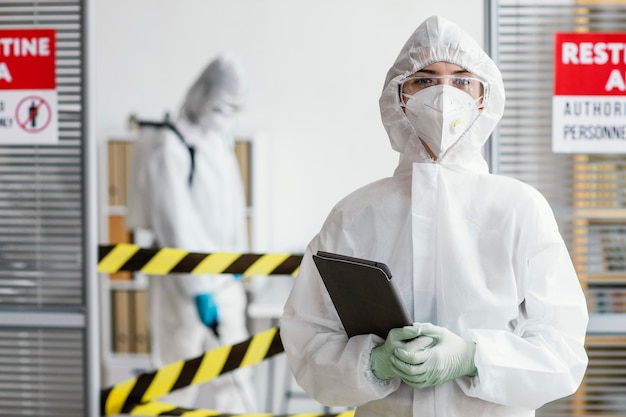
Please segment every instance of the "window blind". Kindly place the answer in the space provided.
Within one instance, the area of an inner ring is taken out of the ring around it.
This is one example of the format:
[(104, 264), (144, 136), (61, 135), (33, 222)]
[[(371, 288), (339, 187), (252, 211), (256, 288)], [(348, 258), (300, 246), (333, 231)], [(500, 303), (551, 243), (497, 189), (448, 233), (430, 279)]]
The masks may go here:
[[(626, 1), (526, 0), (487, 1), (487, 34), (490, 52), (502, 71), (507, 98), (504, 116), (490, 143), (490, 165), (493, 172), (517, 178), (537, 188), (547, 199), (552, 207), (585, 291), (591, 317), (586, 349), (591, 361), (579, 391), (571, 396), (546, 405), (537, 411), (537, 416), (599, 415), (626, 416), (626, 272), (626, 201), (624, 190), (626, 183), (626, 155), (583, 154), (555, 154), (551, 151), (554, 32), (623, 32), (626, 27)], [(609, 317), (609, 326), (596, 326)]]
[(87, 347), (85, 276), (86, 197), (85, 190), (85, 121), (84, 3), (80, 0), (28, 1), (0, 2), (0, 30), (19, 28), (43, 28), (56, 30), (56, 79), (58, 99), (59, 142), (51, 145), (0, 145), (0, 416), (87, 416), (89, 370)]
[(74, 330), (25, 328), (0, 329), (0, 416), (19, 416), (23, 415), (38, 416), (78, 417), (86, 415), (84, 409), (84, 363), (81, 351), (83, 344), (81, 332)]

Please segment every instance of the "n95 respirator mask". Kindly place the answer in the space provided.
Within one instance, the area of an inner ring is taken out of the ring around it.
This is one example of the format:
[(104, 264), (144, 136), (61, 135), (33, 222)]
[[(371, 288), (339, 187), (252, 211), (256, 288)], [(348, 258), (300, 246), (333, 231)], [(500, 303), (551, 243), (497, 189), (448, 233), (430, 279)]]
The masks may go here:
[(405, 115), (417, 134), (428, 146), (437, 159), (441, 159), (450, 148), (462, 137), (479, 115), (477, 101), (471, 95), (452, 86), (442, 84), (427, 88), (412, 95), (405, 104)]

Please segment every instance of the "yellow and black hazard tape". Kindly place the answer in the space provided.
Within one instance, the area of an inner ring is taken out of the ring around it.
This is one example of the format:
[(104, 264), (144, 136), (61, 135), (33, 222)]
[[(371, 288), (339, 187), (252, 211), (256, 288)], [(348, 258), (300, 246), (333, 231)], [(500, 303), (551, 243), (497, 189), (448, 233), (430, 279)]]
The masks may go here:
[(247, 277), (258, 275), (296, 275), (303, 255), (284, 253), (268, 253), (264, 254), (223, 252), (209, 253), (194, 253), (175, 248), (168, 248), (146, 249), (133, 244), (99, 245), (98, 266), (98, 272), (113, 273), (121, 271), (137, 271), (151, 275), (163, 275), (173, 273), (208, 274), (241, 274)]
[(284, 414), (276, 415), (264, 413), (262, 414), (229, 414), (218, 411), (205, 409), (191, 409), (179, 407), (169, 404), (158, 402), (151, 402), (137, 405), (127, 414), (139, 416), (170, 416), (193, 417), (350, 417), (354, 416), (354, 410), (350, 410), (332, 414), (328, 413), (312, 413), (288, 415)]
[(223, 346), (206, 352), (202, 355), (193, 359), (177, 361), (155, 371), (141, 374), (136, 377), (102, 390), (100, 401), (101, 415), (106, 416), (121, 414), (128, 414), (132, 409), (141, 404), (146, 404), (169, 393), (174, 390), (188, 386), (201, 384), (209, 381), (232, 370), (257, 364), (264, 360), (284, 351), (278, 328), (273, 328), (259, 333), (242, 342), (231, 346)]

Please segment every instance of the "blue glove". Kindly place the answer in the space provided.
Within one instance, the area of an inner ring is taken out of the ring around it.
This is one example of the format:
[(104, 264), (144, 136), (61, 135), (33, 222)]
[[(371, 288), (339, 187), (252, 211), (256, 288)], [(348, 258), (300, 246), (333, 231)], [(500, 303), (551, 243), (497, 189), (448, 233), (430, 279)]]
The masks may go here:
[(203, 293), (195, 296), (195, 300), (198, 313), (201, 321), (205, 325), (210, 329), (217, 335), (218, 335), (217, 329), (219, 321), (219, 317), (217, 304), (212, 294), (208, 293)]
[(395, 371), (392, 361), (394, 358), (394, 350), (403, 346), (410, 340), (419, 335), (419, 328), (412, 326), (405, 326), (403, 327), (390, 330), (383, 345), (375, 347), (371, 352), (371, 369), (375, 376), (382, 380), (387, 380), (398, 376)]
[(475, 344), (471, 341), (465, 340), (445, 328), (426, 323), (414, 325), (421, 329), (420, 335), (432, 337), (435, 341), (432, 347), (414, 351), (409, 351), (400, 347), (394, 350), (394, 356), (392, 363), (397, 374), (404, 382), (416, 388), (431, 387), (464, 376), (474, 376), (477, 372), (474, 362)]

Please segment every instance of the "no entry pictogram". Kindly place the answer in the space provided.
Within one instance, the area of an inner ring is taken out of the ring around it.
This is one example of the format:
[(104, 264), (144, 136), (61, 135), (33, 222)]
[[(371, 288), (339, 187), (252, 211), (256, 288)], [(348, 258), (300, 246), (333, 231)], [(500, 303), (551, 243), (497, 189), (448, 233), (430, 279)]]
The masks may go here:
[(35, 133), (43, 131), (50, 123), (52, 116), (51, 108), (44, 98), (32, 95), (24, 98), (17, 105), (15, 117), (18, 125), (26, 132)]

